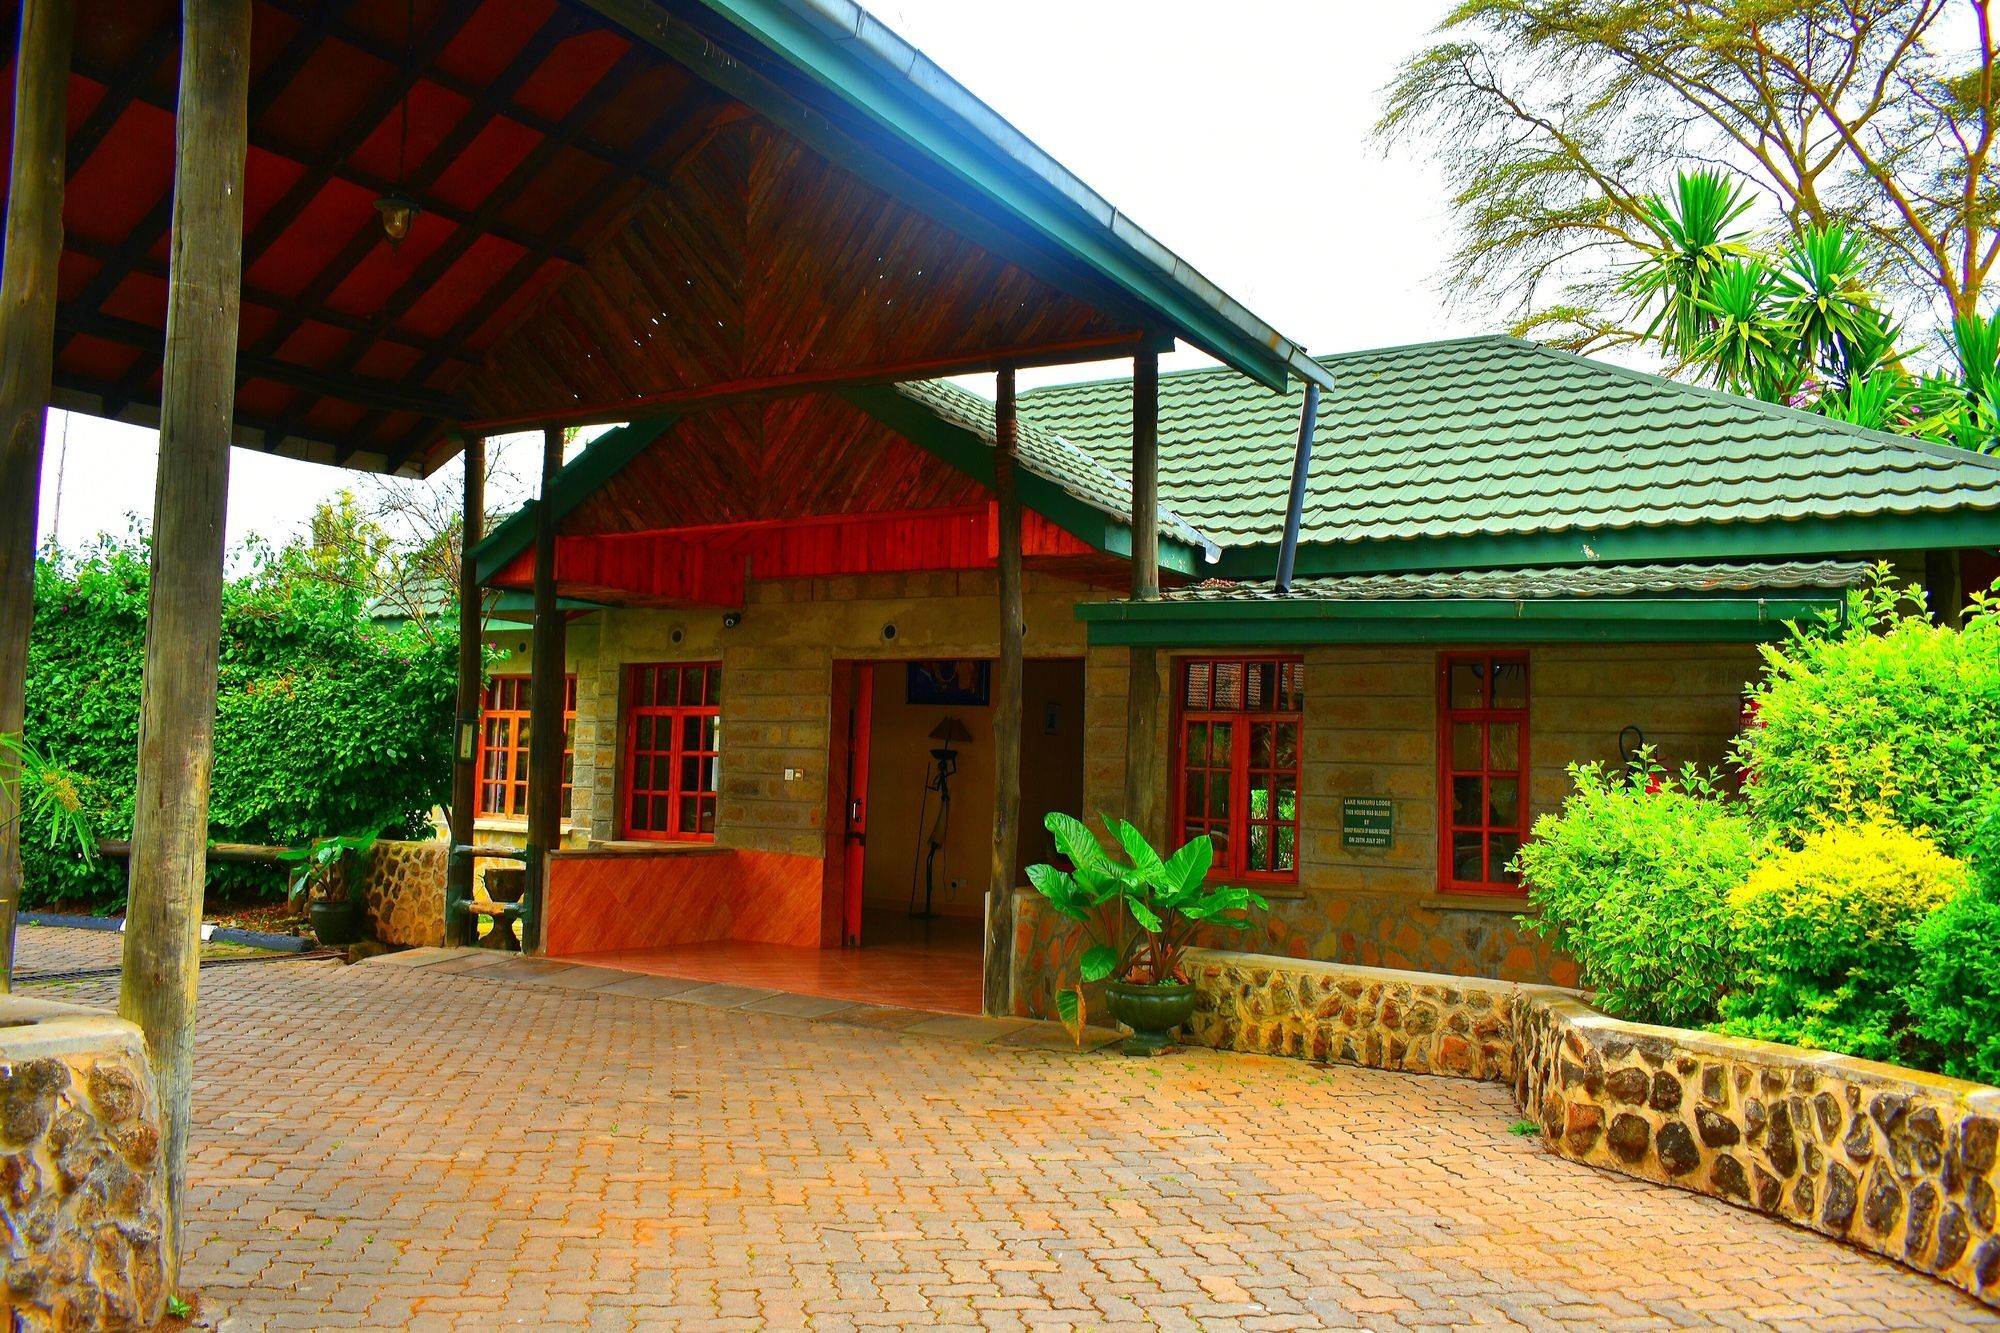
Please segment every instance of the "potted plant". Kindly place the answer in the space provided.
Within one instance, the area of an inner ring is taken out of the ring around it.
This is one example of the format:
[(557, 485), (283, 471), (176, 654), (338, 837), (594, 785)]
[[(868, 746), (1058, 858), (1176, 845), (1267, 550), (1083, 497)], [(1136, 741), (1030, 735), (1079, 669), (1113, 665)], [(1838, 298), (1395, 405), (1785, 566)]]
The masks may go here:
[(307, 846), (287, 849), (278, 854), (280, 860), (292, 864), (288, 895), (294, 906), (304, 901), (314, 936), (320, 945), (330, 947), (349, 945), (361, 939), (363, 924), (357, 865), (379, 836), (374, 831), (316, 839)]
[(1123, 1047), (1128, 1055), (1151, 1055), (1167, 1047), (1175, 1030), (1193, 1014), (1196, 989), (1184, 971), (1183, 955), (1196, 928), (1206, 921), (1227, 929), (1246, 928), (1248, 908), (1268, 909), (1266, 899), (1246, 888), (1208, 885), (1214, 850), (1208, 836), (1196, 837), (1164, 860), (1130, 823), (1102, 817), (1126, 853), (1127, 864), (1112, 857), (1080, 819), (1054, 811), (1044, 821), (1071, 870), (1046, 864), (1028, 867), (1028, 879), (1057, 912), (1082, 924), (1090, 941), (1079, 962), (1079, 980), (1057, 993), (1058, 1014), (1080, 1039), (1085, 1012), (1083, 985), (1103, 980), (1111, 1015), (1134, 1031)]

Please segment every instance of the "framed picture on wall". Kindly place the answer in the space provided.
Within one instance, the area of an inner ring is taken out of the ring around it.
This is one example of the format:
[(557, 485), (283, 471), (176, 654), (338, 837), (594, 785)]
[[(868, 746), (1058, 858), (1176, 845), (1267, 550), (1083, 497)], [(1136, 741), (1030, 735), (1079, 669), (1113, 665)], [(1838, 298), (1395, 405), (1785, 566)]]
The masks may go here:
[(907, 663), (907, 703), (911, 705), (973, 707), (984, 707), (990, 704), (991, 662), (977, 659), (939, 659)]

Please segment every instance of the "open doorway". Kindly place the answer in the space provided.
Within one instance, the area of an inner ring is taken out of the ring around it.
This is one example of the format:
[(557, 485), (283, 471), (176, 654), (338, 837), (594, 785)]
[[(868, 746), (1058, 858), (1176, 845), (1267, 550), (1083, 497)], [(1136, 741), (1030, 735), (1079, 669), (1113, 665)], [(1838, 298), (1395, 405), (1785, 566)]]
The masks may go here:
[[(842, 944), (957, 961), (976, 980), (984, 936), (983, 910), (990, 869), (995, 803), (990, 662), (978, 658), (843, 664), (835, 673), (836, 709), (836, 775), (839, 854), (829, 847), (829, 873), (840, 878)], [(1050, 810), (1078, 811), (1083, 791), (1083, 662), (1078, 659), (1030, 659), (1023, 664), (1022, 797), (1016, 867), (1050, 859), (1044, 817)]]

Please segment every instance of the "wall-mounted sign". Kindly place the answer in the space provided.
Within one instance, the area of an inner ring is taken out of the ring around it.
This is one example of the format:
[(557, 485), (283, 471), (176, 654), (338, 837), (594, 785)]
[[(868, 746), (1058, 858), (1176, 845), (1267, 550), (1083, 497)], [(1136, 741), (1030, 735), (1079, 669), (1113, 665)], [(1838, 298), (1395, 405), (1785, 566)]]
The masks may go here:
[(1347, 797), (1342, 800), (1342, 845), (1347, 848), (1383, 849), (1393, 845), (1394, 803), (1391, 798)]

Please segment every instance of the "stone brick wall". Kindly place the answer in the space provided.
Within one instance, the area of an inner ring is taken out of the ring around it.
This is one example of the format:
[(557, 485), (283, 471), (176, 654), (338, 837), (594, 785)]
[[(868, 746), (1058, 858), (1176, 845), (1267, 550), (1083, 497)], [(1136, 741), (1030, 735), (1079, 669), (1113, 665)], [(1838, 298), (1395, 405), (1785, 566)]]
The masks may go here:
[(1515, 1006), (1520, 987), (1511, 983), (1267, 957), (1233, 952), (1194, 950), (1188, 954), (1188, 973), (1199, 987), (1196, 1012), (1183, 1034), (1190, 1044), (1376, 1068), (1512, 1083), (1516, 1074)]
[(0, 1212), (5, 1219), (4, 1311), (12, 1314), (8, 1327), (26, 1329), (151, 1330), (162, 1315), (167, 1290), (166, 1176), (159, 1109), (138, 1028), (109, 1014), (75, 1005), (0, 995)]
[(1195, 1015), (1182, 1034), (1192, 1044), (1326, 1062), (1507, 1082), (1553, 1152), (1586, 1164), (1702, 1193), (1818, 1231), (1954, 1283), (1992, 1305), (2000, 1300), (2000, 1089), (1824, 1052), (1620, 1021), (1598, 1012), (1573, 990), (1320, 963), (1233, 952), (1194, 950), (1188, 971), (1200, 988)]
[(385, 944), (409, 947), (442, 945), (448, 846), (444, 841), (406, 841), (378, 840), (370, 850), (361, 890), (368, 935)]
[(1824, 1052), (1618, 1021), (1560, 993), (1530, 988), (1516, 1002), (1520, 1049), (1515, 1095), (1554, 1151), (1581, 1162), (1700, 1192), (1816, 1230), (1950, 1281), (1991, 1304), (2000, 1305), (2000, 1234), (1996, 1234), (1996, 1144), (2000, 1144), (2000, 1090)]

